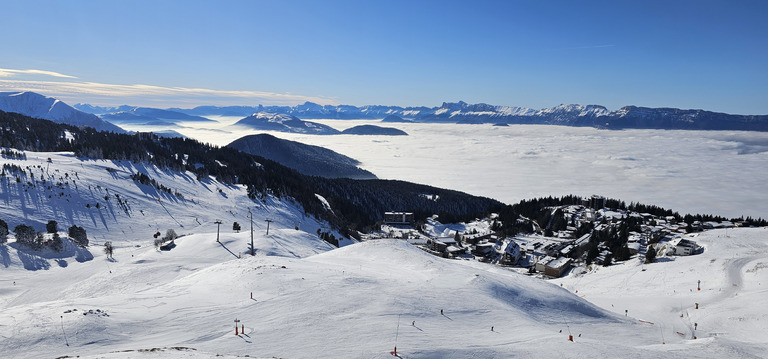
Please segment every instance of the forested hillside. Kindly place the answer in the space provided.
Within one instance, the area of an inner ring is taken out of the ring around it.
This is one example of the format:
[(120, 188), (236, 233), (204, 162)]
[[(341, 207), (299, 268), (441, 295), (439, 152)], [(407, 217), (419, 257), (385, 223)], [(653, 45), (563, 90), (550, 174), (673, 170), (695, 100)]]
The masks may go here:
[[(98, 132), (89, 128), (80, 129), (72, 126), (58, 124), (13, 113), (0, 112), (0, 146), (29, 151), (72, 151), (79, 157), (100, 159), (123, 160), (152, 164), (177, 171), (191, 171), (201, 178), (212, 175), (222, 182), (246, 185), (251, 199), (260, 199), (267, 193), (282, 197), (290, 197), (299, 202), (307, 213), (328, 221), (346, 235), (354, 234), (351, 230), (365, 230), (381, 220), (385, 211), (410, 211), (421, 215), (442, 214), (446, 220), (472, 219), (503, 208), (503, 204), (495, 200), (473, 196), (464, 193), (399, 181), (331, 179), (303, 175), (276, 162), (229, 148), (212, 146), (192, 139), (176, 138), (161, 138), (151, 133), (121, 134)], [(331, 208), (327, 209), (317, 195), (326, 199)]]

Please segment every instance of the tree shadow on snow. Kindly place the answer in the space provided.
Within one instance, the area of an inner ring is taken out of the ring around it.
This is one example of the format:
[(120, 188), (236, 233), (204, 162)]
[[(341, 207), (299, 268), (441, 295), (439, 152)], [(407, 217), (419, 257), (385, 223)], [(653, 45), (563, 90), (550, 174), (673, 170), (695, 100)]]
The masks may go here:
[[(39, 270), (47, 270), (51, 268), (51, 259), (60, 267), (66, 267), (70, 264), (66, 259), (74, 257), (77, 262), (84, 262), (94, 259), (93, 255), (86, 248), (82, 248), (73, 243), (67, 238), (62, 238), (63, 244), (63, 249), (59, 252), (46, 248), (36, 251), (23, 245), (16, 243), (9, 244), (17, 250), (17, 254), (25, 269), (34, 271)], [(7, 248), (2, 248), (6, 246), (0, 246), (0, 256), (4, 265), (9, 266), (11, 261)]]
[(50, 263), (46, 259), (35, 254), (24, 250), (18, 250), (17, 253), (25, 269), (33, 271), (42, 270), (46, 270), (50, 269)]
[(0, 263), (2, 263), (6, 268), (10, 266), (11, 262), (11, 260), (8, 249), (6, 245), (0, 245)]
[(75, 251), (75, 260), (80, 263), (81, 263), (95, 259), (91, 252), (87, 249), (85, 248), (77, 247)]

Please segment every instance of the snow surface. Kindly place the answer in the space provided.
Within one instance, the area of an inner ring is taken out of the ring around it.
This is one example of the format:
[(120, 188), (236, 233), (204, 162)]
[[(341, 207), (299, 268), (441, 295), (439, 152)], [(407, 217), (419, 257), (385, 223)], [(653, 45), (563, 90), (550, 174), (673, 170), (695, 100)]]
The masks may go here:
[[(67, 153), (27, 153), (27, 160), (4, 160), (23, 166), (34, 166), (44, 176), (76, 176), (77, 183), (50, 192), (45, 186), (27, 187), (7, 179), (0, 183), (0, 215), (12, 227), (19, 222), (31, 223), (40, 231), (46, 219), (58, 219), (60, 229), (72, 222), (87, 227), (92, 246), (81, 250), (68, 243), (63, 254), (30, 252), (13, 241), (0, 247), (0, 352), (4, 358), (79, 356), (86, 358), (201, 358), (247, 356), (259, 358), (389, 358), (394, 345), (403, 358), (617, 357), (646, 358), (761, 357), (765, 352), (766, 309), (753, 303), (765, 303), (767, 293), (761, 287), (768, 261), (767, 229), (735, 229), (706, 232), (694, 238), (707, 249), (700, 255), (645, 265), (628, 263), (548, 282), (489, 264), (435, 257), (400, 240), (375, 240), (333, 249), (313, 232), (323, 224), (304, 217), (296, 205), (270, 198), (254, 206), (239, 186), (226, 186), (213, 180), (197, 181), (194, 176), (118, 161), (80, 160)], [(184, 194), (184, 198), (174, 198), (125, 178), (136, 169), (144, 171), (155, 180)], [(155, 250), (151, 233), (173, 227), (181, 236), (170, 251)], [(113, 200), (103, 202), (99, 209), (78, 206), (103, 197), (106, 191), (129, 200), (129, 213), (121, 212)], [(261, 220), (255, 221), (254, 256), (248, 256), (250, 237), (247, 209), (251, 207), (256, 217), (274, 220), (267, 237)], [(430, 221), (430, 231), (444, 233), (459, 229), (483, 229), (488, 223), (452, 226)], [(104, 239), (115, 242), (114, 258), (109, 260), (101, 250)], [(693, 340), (686, 329), (691, 321), (699, 323), (699, 339)], [(244, 230), (234, 234), (228, 226), (236, 219)], [(703, 291), (693, 291), (694, 279), (702, 279)], [(215, 218), (224, 222), (216, 242)], [(234, 334), (235, 318), (246, 332)], [(698, 311), (690, 308), (693, 301), (701, 303)], [(66, 196), (46, 198), (62, 191)]]
[(691, 256), (660, 257), (657, 263), (647, 264), (634, 260), (608, 267), (596, 267), (587, 273), (583, 268), (573, 269), (570, 276), (551, 281), (606, 309), (640, 319), (654, 323), (661, 338), (675, 350), (688, 350), (693, 344), (690, 338), (697, 337), (696, 345), (711, 352), (712, 357), (763, 357), (768, 346), (768, 312), (762, 304), (768, 300), (768, 228), (721, 229), (703, 232), (689, 238), (705, 248), (703, 253)]
[[(85, 227), (91, 242), (117, 241), (117, 245), (152, 245), (154, 233), (174, 229), (179, 235), (216, 231), (215, 220), (222, 220), (221, 232), (231, 231), (233, 222), (239, 222), (244, 230), (249, 227), (248, 209), (253, 211), (254, 229), (258, 234), (266, 231), (266, 218), (275, 217), (269, 231), (299, 227), (301, 232), (316, 235), (317, 229), (326, 225), (307, 215), (297, 204), (268, 196), (255, 202), (248, 198), (245, 186), (223, 184), (212, 178), (197, 180), (195, 174), (190, 172), (182, 173), (158, 168), (154, 166), (121, 161), (80, 159), (69, 153), (44, 153), (26, 152), (27, 160), (3, 159), (4, 163), (32, 169), (35, 179), (23, 175), (19, 184), (11, 172), (0, 178), (0, 218), (6, 221), (11, 230), (18, 224), (32, 225), (37, 231), (44, 231), (46, 222), (56, 220), (61, 231), (75, 225)], [(130, 178), (135, 173), (143, 173), (181, 196), (160, 191), (154, 187), (140, 184)], [(118, 202), (118, 197), (128, 204), (124, 206)], [(26, 183), (34, 181), (34, 187)]]

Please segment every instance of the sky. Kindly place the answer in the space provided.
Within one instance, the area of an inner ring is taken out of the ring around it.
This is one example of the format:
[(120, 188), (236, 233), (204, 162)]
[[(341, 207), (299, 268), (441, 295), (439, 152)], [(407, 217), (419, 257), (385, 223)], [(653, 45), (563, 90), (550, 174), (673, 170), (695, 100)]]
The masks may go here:
[(603, 105), (612, 110), (628, 105), (703, 109), (736, 114), (768, 114), (768, 21), (768, 2), (759, 0), (731, 1), (694, 0), (668, 1), (526, 1), (336, 1), (47, 1), (0, 0), (0, 34), (0, 91), (31, 90), (72, 103), (166, 107), (191, 107), (202, 105), (298, 104), (308, 101), (324, 104), (438, 106), (445, 101), (542, 108), (574, 103)]

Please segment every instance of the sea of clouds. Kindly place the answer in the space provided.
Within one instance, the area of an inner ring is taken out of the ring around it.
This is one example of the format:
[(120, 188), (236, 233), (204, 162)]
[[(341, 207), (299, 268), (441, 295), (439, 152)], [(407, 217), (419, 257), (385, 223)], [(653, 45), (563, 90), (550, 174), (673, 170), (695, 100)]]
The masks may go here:
[[(359, 160), (362, 167), (383, 179), (398, 179), (458, 190), (511, 203), (535, 197), (575, 194), (585, 196), (598, 194), (613, 198), (662, 206), (682, 213), (705, 213), (730, 217), (747, 216), (768, 218), (768, 133), (738, 131), (600, 130), (592, 128), (534, 125), (495, 126), (487, 124), (380, 123), (372, 120), (313, 120), (341, 130), (360, 124), (373, 124), (405, 130), (410, 136), (309, 135), (271, 132), (278, 137), (325, 147)], [(226, 126), (237, 120), (233, 118), (216, 118), (221, 122), (206, 128), (185, 127), (177, 130), (190, 137), (223, 146), (235, 139), (251, 133), (226, 131)]]

